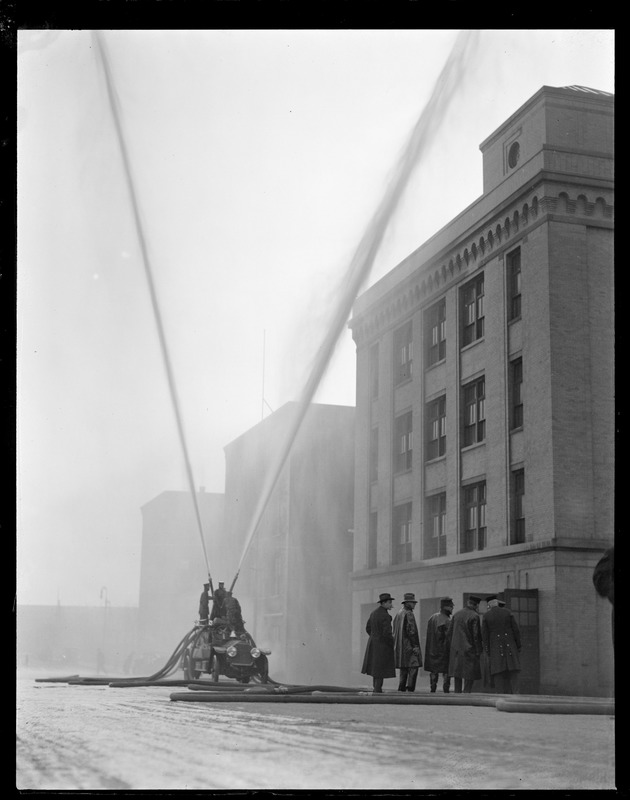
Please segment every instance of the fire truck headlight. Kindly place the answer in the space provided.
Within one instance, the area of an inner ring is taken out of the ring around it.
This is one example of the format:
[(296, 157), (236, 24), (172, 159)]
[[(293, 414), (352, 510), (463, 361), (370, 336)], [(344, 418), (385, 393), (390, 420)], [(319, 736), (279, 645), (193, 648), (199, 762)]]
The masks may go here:
[(259, 658), (261, 654), (261, 651), (257, 648), (252, 648), (251, 651), (251, 656), (255, 659)]
[(232, 646), (229, 646), (226, 652), (228, 656), (232, 658), (236, 656), (237, 655), (237, 651), (236, 647)]

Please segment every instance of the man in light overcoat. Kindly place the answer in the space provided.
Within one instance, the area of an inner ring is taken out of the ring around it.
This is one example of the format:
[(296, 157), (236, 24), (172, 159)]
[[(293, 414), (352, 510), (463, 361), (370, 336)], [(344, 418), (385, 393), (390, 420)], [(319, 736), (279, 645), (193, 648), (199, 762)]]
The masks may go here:
[(394, 618), (393, 625), (395, 666), (400, 670), (398, 691), (415, 691), (416, 682), (419, 668), (422, 664), (422, 657), (419, 636), (418, 626), (415, 618), (414, 609), (417, 602), (414, 593), (405, 593), (401, 608)]

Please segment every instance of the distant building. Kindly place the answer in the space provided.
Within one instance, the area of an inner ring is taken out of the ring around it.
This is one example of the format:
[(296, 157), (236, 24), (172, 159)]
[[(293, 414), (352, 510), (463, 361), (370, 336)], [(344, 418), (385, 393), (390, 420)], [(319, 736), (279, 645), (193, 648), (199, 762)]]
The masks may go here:
[(105, 668), (109, 675), (123, 676), (126, 669), (130, 670), (137, 652), (136, 633), (138, 608), (114, 607), (105, 604), (101, 607), (79, 606), (64, 606), (59, 604), (50, 606), (36, 605), (17, 605), (17, 642), (18, 668), (27, 667), (42, 671), (51, 670), (51, 674), (62, 672), (69, 674), (95, 674), (97, 669), (97, 654), (99, 650), (103, 653)]
[(191, 494), (185, 491), (165, 491), (142, 507), (142, 543), (138, 622), (138, 649), (148, 657), (152, 654), (168, 657), (198, 618), (199, 600), (207, 574), (204, 545), (214, 586), (217, 585), (215, 569), (220, 569), (227, 548), (224, 537), (224, 494), (205, 492), (202, 487), (196, 495), (204, 536), (202, 543)]
[[(271, 647), (270, 676), (276, 680), (313, 684), (348, 682), (351, 670), (351, 598), (349, 575), (352, 568), (352, 541), (354, 474), (354, 407), (311, 404), (242, 564), (234, 592), (241, 604), (246, 625), (260, 647)], [(288, 403), (226, 446), (226, 532), (234, 542), (245, 537), (284, 447), (299, 405)]]
[(351, 326), (357, 346), (356, 471), (353, 590), (353, 666), (358, 677), (365, 640), (365, 621), (381, 590), (401, 599), (404, 591), (416, 592), (422, 635), (442, 596), (452, 596), (458, 609), (469, 594), (502, 593), (519, 620), (524, 638), (522, 690), (553, 694), (600, 695), (612, 694), (612, 654), (609, 607), (595, 596), (590, 576), (597, 560), (613, 538), (614, 439), (613, 350), (613, 137), (614, 95), (581, 87), (543, 87), (483, 142), (483, 195), (356, 300)]

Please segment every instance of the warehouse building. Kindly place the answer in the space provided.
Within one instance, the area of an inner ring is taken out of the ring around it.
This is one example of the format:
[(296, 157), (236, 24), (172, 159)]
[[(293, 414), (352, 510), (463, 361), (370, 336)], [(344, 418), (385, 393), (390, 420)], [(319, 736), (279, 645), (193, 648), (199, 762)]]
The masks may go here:
[(456, 611), (470, 594), (500, 593), (517, 616), (523, 636), (521, 691), (578, 695), (612, 695), (612, 649), (609, 605), (595, 595), (591, 579), (594, 564), (613, 541), (614, 511), (613, 133), (614, 95), (582, 87), (543, 87), (481, 144), (484, 194), (356, 300), (350, 325), (357, 348), (357, 381), (354, 551), (352, 576), (353, 654), (354, 677), (357, 681), (366, 640), (365, 623), (381, 591), (390, 591), (399, 604), (404, 592), (415, 591), (421, 632), (443, 596), (453, 597)]

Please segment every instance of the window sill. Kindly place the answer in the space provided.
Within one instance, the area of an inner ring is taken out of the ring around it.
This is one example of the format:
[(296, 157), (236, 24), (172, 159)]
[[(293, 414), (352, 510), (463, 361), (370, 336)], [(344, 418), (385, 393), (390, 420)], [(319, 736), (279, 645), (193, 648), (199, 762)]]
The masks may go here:
[(509, 430), (510, 434), (521, 432), (524, 430), (524, 426), (522, 425), (519, 426), (514, 428), (512, 428)]
[(413, 469), (414, 468), (410, 467), (408, 468), (403, 469), (395, 471), (394, 472), (394, 477), (405, 474), (412, 473)]
[(397, 388), (403, 386), (412, 382), (413, 378), (413, 376), (411, 376), (406, 378), (402, 379), (394, 384), (394, 388)]
[(432, 364), (427, 365), (425, 368), (425, 373), (441, 365), (445, 364), (446, 360), (446, 358), (444, 358), (437, 361)]
[(440, 456), (438, 456), (431, 459), (427, 459), (424, 464), (434, 464), (434, 463), (446, 460), (446, 454)]
[(509, 320), (508, 321), (508, 325), (510, 325), (518, 322), (522, 320), (522, 315), (520, 315), (518, 316), (513, 318)]
[(464, 345), (460, 348), (460, 352), (464, 352), (465, 351), (473, 348), (477, 345), (485, 341), (485, 336), (483, 336), (466, 345)]
[(467, 452), (476, 448), (484, 447), (486, 443), (484, 439), (483, 441), (474, 443), (473, 444), (461, 447), (461, 452)]

